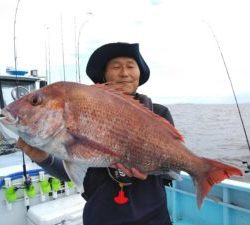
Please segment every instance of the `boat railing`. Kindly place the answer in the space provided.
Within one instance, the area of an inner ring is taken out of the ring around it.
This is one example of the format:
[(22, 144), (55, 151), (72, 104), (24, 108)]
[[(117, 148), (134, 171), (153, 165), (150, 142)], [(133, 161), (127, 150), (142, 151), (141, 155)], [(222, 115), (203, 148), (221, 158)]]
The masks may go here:
[(183, 180), (179, 181), (174, 181), (172, 187), (168, 187), (166, 188), (168, 200), (168, 207), (174, 225), (249, 225), (250, 217), (250, 183), (232, 180), (226, 180), (221, 183), (214, 186), (204, 201), (200, 210), (197, 206), (196, 199), (196, 192), (191, 177), (185, 173), (181, 173)]

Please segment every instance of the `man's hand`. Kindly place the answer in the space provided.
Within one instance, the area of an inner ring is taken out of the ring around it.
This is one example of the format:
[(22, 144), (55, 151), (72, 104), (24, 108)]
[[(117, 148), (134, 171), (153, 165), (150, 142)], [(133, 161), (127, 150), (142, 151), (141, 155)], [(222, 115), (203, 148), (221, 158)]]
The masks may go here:
[(124, 166), (124, 165), (120, 163), (117, 163), (111, 167), (122, 170), (127, 176), (131, 177), (135, 177), (139, 179), (144, 180), (147, 178), (147, 174), (145, 174), (141, 172), (135, 168), (132, 168), (130, 169)]
[[(34, 161), (39, 163), (40, 162), (41, 162), (48, 158), (49, 154), (45, 152), (31, 146), (27, 144), (20, 138), (19, 139), (17, 142), (17, 147), (19, 148)], [(122, 170), (127, 176), (131, 177), (135, 177), (139, 179), (144, 180), (147, 178), (147, 174), (145, 174), (141, 172), (135, 168), (132, 168), (130, 169), (119, 163), (116, 164), (111, 167)]]
[(41, 162), (48, 158), (49, 154), (36, 148), (32, 147), (24, 142), (21, 138), (19, 138), (16, 145), (17, 145), (18, 149), (19, 148), (34, 161), (39, 163), (40, 162)]

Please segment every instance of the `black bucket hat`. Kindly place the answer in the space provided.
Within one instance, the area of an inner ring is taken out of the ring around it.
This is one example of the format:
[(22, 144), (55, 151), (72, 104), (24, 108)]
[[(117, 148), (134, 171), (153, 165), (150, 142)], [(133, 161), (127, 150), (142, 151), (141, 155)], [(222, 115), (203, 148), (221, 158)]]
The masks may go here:
[(134, 59), (137, 63), (139, 67), (140, 71), (140, 76), (139, 85), (143, 84), (149, 79), (150, 71), (139, 50), (139, 44), (137, 43), (132, 44), (128, 43), (116, 42), (118, 43), (110, 43), (102, 46), (95, 50), (92, 55), (91, 55), (87, 64), (86, 71), (87, 74), (90, 79), (95, 83), (103, 83), (104, 81), (104, 74), (106, 66), (107, 63), (112, 59), (118, 57), (130, 57)]

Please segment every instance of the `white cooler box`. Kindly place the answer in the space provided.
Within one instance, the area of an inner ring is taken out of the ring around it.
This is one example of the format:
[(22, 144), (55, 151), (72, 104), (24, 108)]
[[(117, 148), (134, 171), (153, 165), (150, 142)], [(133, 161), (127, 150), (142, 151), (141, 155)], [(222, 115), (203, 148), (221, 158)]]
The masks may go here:
[(31, 206), (27, 214), (27, 224), (30, 225), (53, 225), (57, 224), (57, 225), (61, 224), (66, 225), (81, 225), (83, 224), (82, 220), (82, 216), (83, 210), (85, 204), (85, 200), (82, 198), (80, 194), (75, 194), (73, 195), (67, 196), (62, 198), (58, 198), (58, 199), (42, 203), (38, 205)]

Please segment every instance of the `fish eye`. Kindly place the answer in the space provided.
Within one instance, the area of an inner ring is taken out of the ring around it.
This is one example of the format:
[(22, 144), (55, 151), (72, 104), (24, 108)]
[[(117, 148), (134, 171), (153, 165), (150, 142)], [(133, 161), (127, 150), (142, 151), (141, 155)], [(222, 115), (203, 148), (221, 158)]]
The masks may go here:
[(34, 106), (40, 105), (42, 102), (42, 96), (40, 95), (32, 95), (29, 99), (30, 104)]

